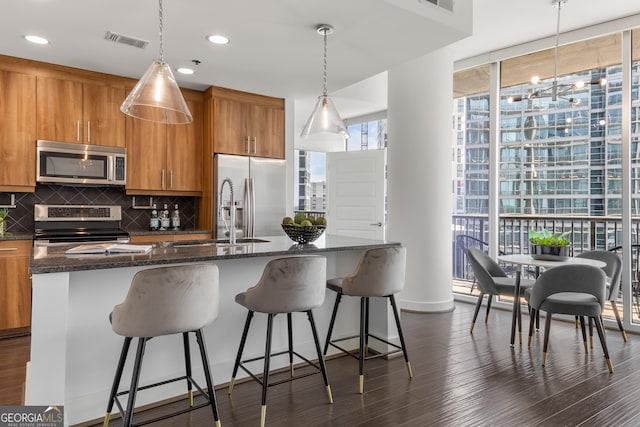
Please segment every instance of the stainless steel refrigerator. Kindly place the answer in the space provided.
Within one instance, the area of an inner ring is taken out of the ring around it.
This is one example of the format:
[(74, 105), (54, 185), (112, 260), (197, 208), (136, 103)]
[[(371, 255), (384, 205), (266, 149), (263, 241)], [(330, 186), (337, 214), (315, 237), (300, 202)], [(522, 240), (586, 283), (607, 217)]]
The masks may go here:
[(233, 184), (236, 209), (236, 238), (270, 236), (284, 234), (280, 224), (286, 212), (286, 179), (285, 160), (220, 154), (216, 154), (214, 158), (214, 186), (216, 190), (214, 199), (213, 222), (216, 233), (216, 238), (224, 238), (228, 237), (230, 194), (229, 187), (225, 185), (222, 200), (223, 210), (219, 208), (221, 184), (225, 178), (229, 178)]

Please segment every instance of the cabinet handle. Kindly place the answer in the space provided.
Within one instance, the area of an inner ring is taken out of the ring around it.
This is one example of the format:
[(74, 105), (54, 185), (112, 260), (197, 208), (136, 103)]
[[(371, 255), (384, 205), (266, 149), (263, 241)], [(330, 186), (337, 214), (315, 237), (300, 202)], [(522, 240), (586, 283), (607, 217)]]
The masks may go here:
[(165, 189), (165, 171), (166, 170), (162, 169), (161, 176), (161, 188)]
[(91, 132), (90, 121), (87, 121), (87, 143), (90, 143), (91, 141)]
[(77, 142), (81, 142), (80, 127), (80, 120), (77, 120)]
[(255, 136), (253, 137), (254, 147), (253, 154), (257, 154), (257, 137)]
[(246, 139), (247, 146), (246, 150), (247, 154), (250, 154), (250, 136), (247, 136)]
[(0, 251), (16, 251), (19, 249), (14, 247), (15, 248), (0, 248)]
[(169, 188), (172, 189), (173, 187), (173, 170), (170, 170), (170, 184)]

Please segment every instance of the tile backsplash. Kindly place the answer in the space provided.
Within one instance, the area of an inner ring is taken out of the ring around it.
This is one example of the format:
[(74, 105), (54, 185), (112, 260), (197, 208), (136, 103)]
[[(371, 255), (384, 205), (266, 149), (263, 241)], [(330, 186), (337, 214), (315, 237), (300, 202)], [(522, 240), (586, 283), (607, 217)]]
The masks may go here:
[[(150, 209), (133, 209), (133, 197), (125, 194), (124, 188), (118, 187), (81, 187), (54, 185), (37, 185), (35, 193), (0, 193), (0, 205), (8, 205), (10, 200), (10, 194), (15, 194), (16, 209), (11, 209), (7, 221), (7, 231), (16, 233), (23, 232), (32, 233), (34, 229), (33, 208), (34, 204), (49, 204), (120, 205), (122, 209), (122, 228), (128, 231), (139, 231), (148, 230)], [(159, 196), (153, 196), (153, 201), (160, 210), (166, 202), (171, 212), (175, 203), (179, 205), (181, 220), (182, 229), (194, 229), (196, 224), (195, 211), (195, 197)], [(136, 196), (136, 206), (145, 206), (149, 204), (149, 196)]]

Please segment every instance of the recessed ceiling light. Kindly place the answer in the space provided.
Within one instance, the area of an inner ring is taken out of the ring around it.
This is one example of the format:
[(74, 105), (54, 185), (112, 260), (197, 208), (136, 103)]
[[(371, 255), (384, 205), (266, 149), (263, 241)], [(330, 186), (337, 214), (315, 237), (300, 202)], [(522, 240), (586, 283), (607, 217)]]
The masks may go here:
[(191, 75), (195, 73), (196, 72), (192, 69), (184, 67), (179, 67), (181, 68), (177, 68), (177, 72), (187, 75)]
[(42, 37), (33, 35), (25, 35), (24, 38), (28, 41), (37, 44), (46, 45), (44, 44), (49, 44), (49, 41), (46, 39)]
[(214, 34), (212, 35), (208, 35), (206, 38), (208, 41), (214, 44), (224, 45), (229, 43), (229, 39), (222, 35)]

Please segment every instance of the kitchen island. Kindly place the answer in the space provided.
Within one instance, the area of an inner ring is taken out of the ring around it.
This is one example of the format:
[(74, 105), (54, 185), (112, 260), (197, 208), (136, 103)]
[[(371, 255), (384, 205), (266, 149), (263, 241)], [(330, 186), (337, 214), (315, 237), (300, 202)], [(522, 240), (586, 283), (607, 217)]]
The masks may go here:
[[(204, 330), (215, 384), (224, 384), (229, 381), (247, 310), (234, 302), (234, 296), (257, 283), (267, 262), (273, 258), (303, 254), (315, 254), (327, 257), (327, 278), (336, 277), (352, 272), (365, 249), (401, 245), (396, 242), (379, 241), (328, 235), (321, 237), (312, 244), (297, 245), (285, 236), (264, 237), (265, 242), (251, 242), (231, 245), (214, 241), (173, 242), (156, 242), (151, 252), (145, 254), (79, 255), (65, 255), (65, 250), (73, 246), (34, 248), (30, 269), (33, 279), (33, 293), (31, 358), (27, 372), (25, 399), (26, 405), (64, 405), (66, 425), (71, 425), (103, 416), (123, 338), (112, 331), (108, 318), (113, 307), (124, 300), (134, 274), (140, 270), (161, 266), (191, 263), (216, 263), (220, 272), (220, 308), (218, 318)], [(154, 338), (149, 344), (142, 371), (141, 385), (183, 375), (184, 359), (180, 335)], [(397, 337), (386, 301), (372, 301), (371, 329), (378, 335), (395, 341)], [(341, 310), (334, 329), (334, 337), (357, 334), (359, 300), (346, 297), (344, 301), (351, 309)], [(185, 394), (186, 386), (182, 381), (138, 393), (137, 405), (142, 405)], [(307, 322), (294, 322), (294, 332), (297, 352), (311, 359), (317, 358)], [(245, 355), (261, 355), (264, 350), (264, 324), (257, 321), (249, 336), (245, 350)], [(328, 291), (325, 304), (314, 312), (321, 341), (326, 335), (334, 297)], [(271, 345), (274, 352), (287, 348), (286, 316), (277, 316)], [(121, 389), (126, 388), (131, 374), (132, 356), (125, 369)], [(203, 382), (202, 366), (193, 358), (194, 378)], [(272, 368), (286, 367), (288, 358), (273, 358)]]

